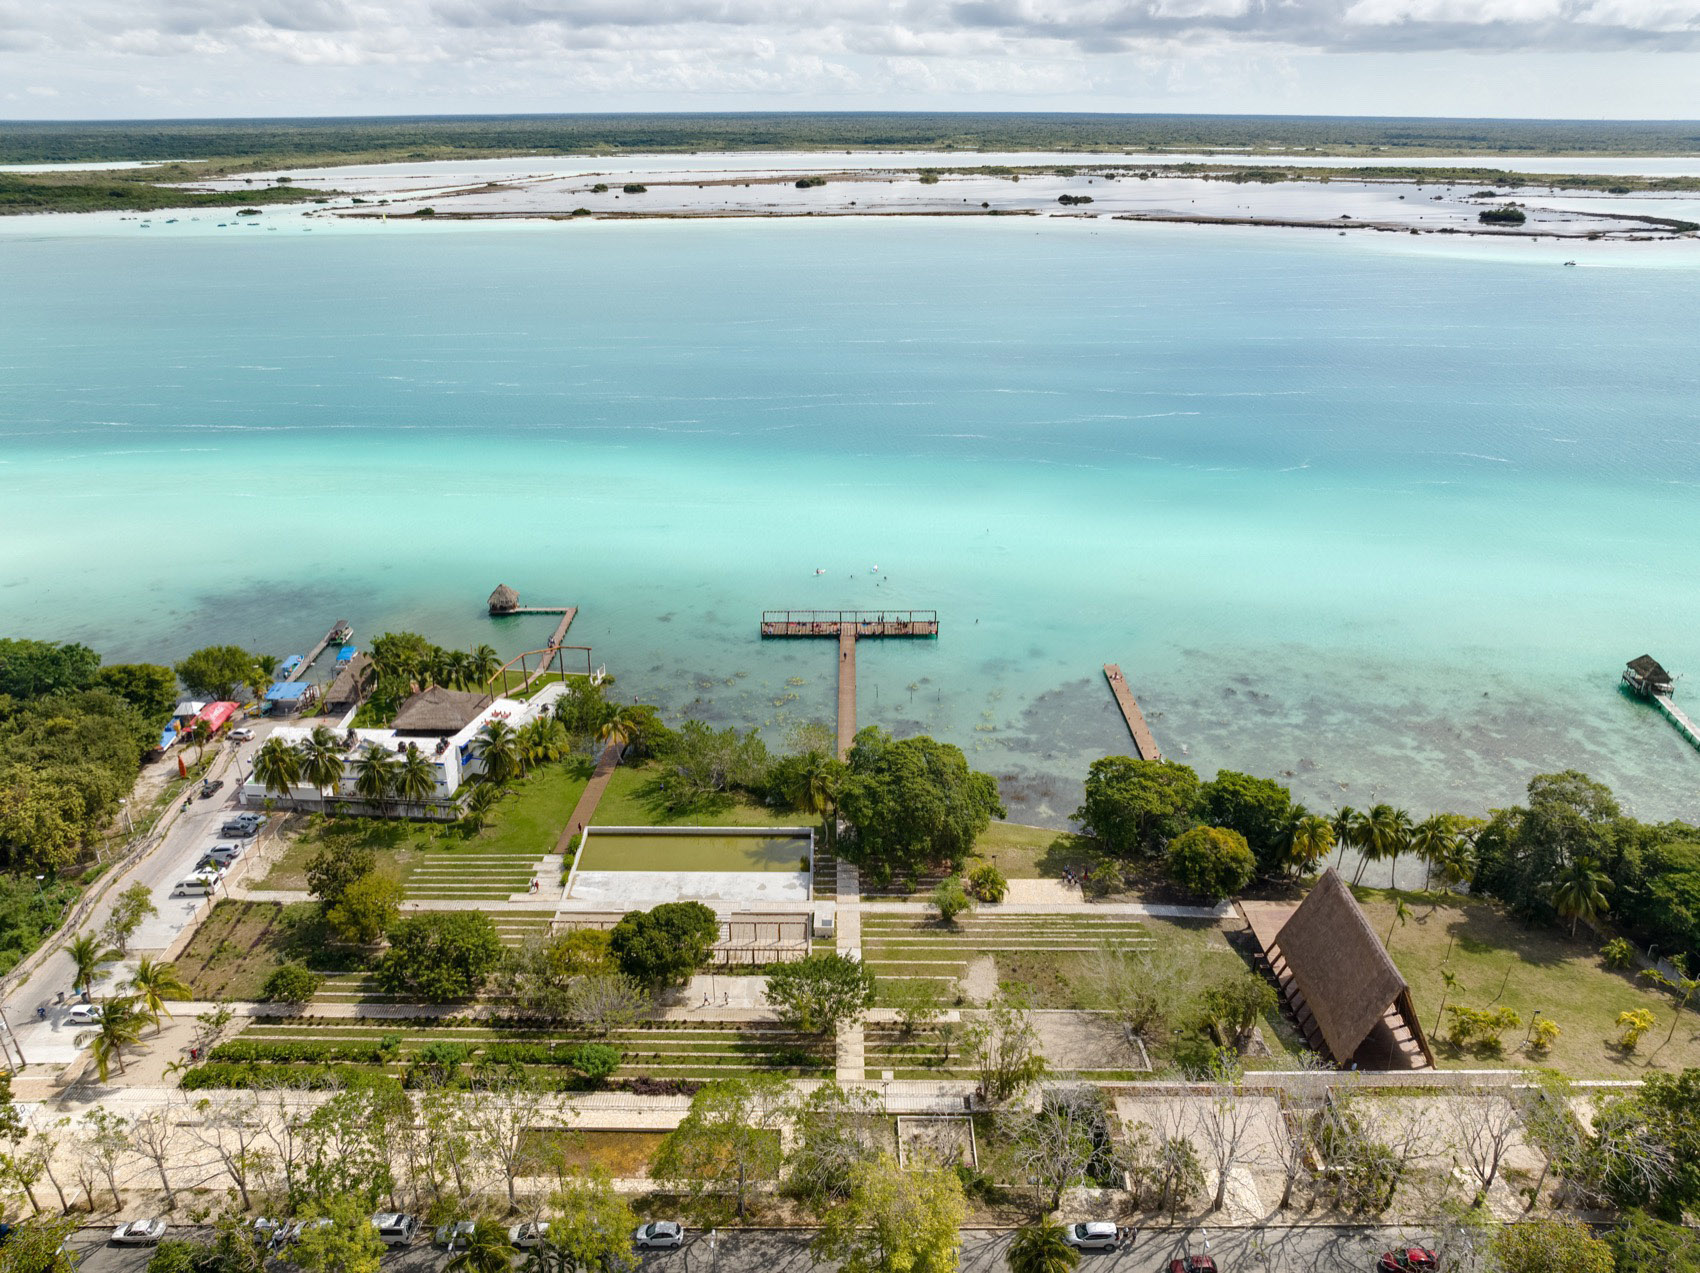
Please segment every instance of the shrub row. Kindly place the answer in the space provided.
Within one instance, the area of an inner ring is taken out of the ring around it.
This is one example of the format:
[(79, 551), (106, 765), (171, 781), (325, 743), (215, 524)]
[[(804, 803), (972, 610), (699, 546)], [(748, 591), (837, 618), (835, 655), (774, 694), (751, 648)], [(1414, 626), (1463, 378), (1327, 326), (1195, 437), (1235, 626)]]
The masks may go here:
[(589, 1043), (560, 1047), (547, 1043), (495, 1043), (485, 1047), (482, 1058), (489, 1063), (559, 1066), (570, 1067), (592, 1077), (605, 1077), (618, 1067), (622, 1056), (620, 1049), (602, 1043)]
[(284, 1085), (319, 1090), (340, 1088), (370, 1077), (373, 1071), (348, 1065), (299, 1064), (285, 1069), (262, 1063), (210, 1062), (187, 1071), (180, 1084), (184, 1090), (266, 1088)]
[(209, 1061), (236, 1063), (330, 1063), (383, 1064), (398, 1055), (401, 1038), (396, 1034), (377, 1041), (273, 1041), (237, 1039), (217, 1045), (209, 1054)]

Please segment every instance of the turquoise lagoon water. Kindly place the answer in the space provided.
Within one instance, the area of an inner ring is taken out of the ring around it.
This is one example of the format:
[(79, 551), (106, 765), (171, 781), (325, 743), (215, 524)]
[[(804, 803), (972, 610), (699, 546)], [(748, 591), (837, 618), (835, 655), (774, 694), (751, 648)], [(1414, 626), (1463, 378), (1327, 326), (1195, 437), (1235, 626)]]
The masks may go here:
[(334, 227), (278, 219), (285, 232), (52, 219), (0, 233), (0, 630), (84, 640), (115, 657), (167, 659), (211, 640), (295, 652), (346, 616), (362, 636), (408, 626), (458, 646), (489, 639), (510, 654), (542, 642), (552, 619), (488, 620), (482, 599), (500, 581), (531, 602), (580, 605), (574, 633), (630, 694), (717, 722), (758, 722), (776, 744), (795, 721), (831, 719), (833, 648), (757, 639), (763, 607), (928, 607), (941, 612), (939, 640), (863, 644), (861, 720), (951, 738), (1003, 781), (1013, 817), (1060, 824), (1091, 757), (1128, 748), (1099, 667), (1120, 662), (1167, 752), (1198, 766), (1285, 776), (1306, 801), (1480, 810), (1516, 799), (1530, 774), (1574, 765), (1609, 781), (1643, 817), (1700, 816), (1700, 760), (1664, 722), (1614, 689), (1621, 664), (1643, 650), (1700, 677), (1700, 277), (1693, 245), (1535, 247), (1015, 219)]

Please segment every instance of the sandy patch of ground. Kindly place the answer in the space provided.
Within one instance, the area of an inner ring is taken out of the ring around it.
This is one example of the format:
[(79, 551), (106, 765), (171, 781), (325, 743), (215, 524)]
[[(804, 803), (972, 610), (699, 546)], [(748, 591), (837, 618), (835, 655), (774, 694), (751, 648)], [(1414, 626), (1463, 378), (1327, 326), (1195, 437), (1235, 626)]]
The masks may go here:
[(996, 959), (989, 955), (976, 958), (968, 964), (958, 982), (958, 991), (966, 1002), (980, 1006), (990, 1003), (999, 993)]
[(1138, 1042), (1129, 1038), (1124, 1027), (1113, 1018), (1101, 1013), (1059, 1010), (1034, 1012), (1031, 1017), (1040, 1040), (1040, 1049), (1053, 1069), (1060, 1072), (1089, 1070), (1149, 1070), (1149, 1060)]

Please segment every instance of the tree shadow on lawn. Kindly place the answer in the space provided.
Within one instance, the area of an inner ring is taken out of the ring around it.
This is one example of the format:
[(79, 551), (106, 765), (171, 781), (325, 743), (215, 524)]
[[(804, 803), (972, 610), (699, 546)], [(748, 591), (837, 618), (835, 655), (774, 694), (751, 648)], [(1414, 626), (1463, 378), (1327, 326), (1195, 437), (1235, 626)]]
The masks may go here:
[(723, 815), (733, 809), (739, 802), (731, 792), (718, 792), (703, 796), (682, 805), (675, 802), (667, 789), (664, 775), (656, 774), (648, 778), (632, 791), (633, 797), (653, 820), (656, 826), (682, 822), (689, 819)]
[(1107, 856), (1094, 840), (1068, 832), (1060, 832), (1036, 857), (1034, 865), (1042, 878), (1062, 878), (1066, 870), (1071, 870), (1077, 875), (1087, 874)]

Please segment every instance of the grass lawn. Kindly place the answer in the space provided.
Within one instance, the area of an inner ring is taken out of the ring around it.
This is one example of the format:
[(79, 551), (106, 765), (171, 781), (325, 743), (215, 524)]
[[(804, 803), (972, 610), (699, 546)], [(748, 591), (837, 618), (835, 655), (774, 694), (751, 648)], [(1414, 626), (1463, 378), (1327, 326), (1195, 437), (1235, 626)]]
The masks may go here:
[(1100, 856), (1095, 840), (1068, 832), (1008, 822), (994, 821), (975, 843), (975, 856), (993, 863), (1008, 878), (1061, 878), (1065, 869), (1072, 869), (1079, 873), (1088, 872)]
[[(1460, 983), (1447, 1002), (1474, 1008), (1509, 1007), (1523, 1017), (1523, 1027), (1505, 1032), (1503, 1056), (1463, 1050), (1438, 1038), (1432, 1041), (1440, 1065), (1467, 1068), (1486, 1064), (1554, 1068), (1576, 1077), (1637, 1078), (1649, 1069), (1673, 1071), (1700, 1064), (1700, 1015), (1691, 1008), (1679, 1020), (1672, 1042), (1661, 1047), (1673, 1021), (1673, 999), (1626, 971), (1608, 969), (1599, 955), (1597, 939), (1587, 935), (1572, 941), (1562, 930), (1525, 925), (1491, 902), (1452, 898), (1437, 907), (1424, 893), (1402, 893), (1411, 916), (1403, 927), (1395, 925), (1395, 895), (1388, 890), (1354, 889), (1376, 933), (1384, 937), (1392, 927), (1390, 953), (1408, 982), (1424, 1029), (1433, 1032), (1443, 993), (1442, 969), (1452, 972)], [(1618, 1013), (1639, 1008), (1651, 1009), (1658, 1021), (1634, 1054), (1626, 1054), (1614, 1044)], [(1559, 1025), (1561, 1033), (1548, 1055), (1531, 1054), (1522, 1044), (1536, 1010)]]
[(287, 961), (296, 930), (292, 919), (313, 912), (315, 905), (307, 902), (286, 906), (276, 903), (252, 903), (220, 899), (175, 963), (178, 971), (200, 1001), (227, 997), (240, 1000), (256, 1000), (266, 979), (276, 967)]
[(548, 765), (509, 785), (478, 833), (470, 835), (457, 826), (379, 818), (308, 818), (306, 828), (281, 856), (262, 886), (275, 889), (305, 889), (307, 864), (323, 848), (367, 848), (397, 871), (407, 897), (437, 897), (462, 895), (442, 888), (458, 875), (473, 891), (466, 895), (499, 898), (527, 889), (536, 860), (552, 851), (589, 779), (590, 761), (578, 758)]
[(652, 763), (631, 767), (619, 767), (612, 775), (593, 819), (593, 825), (614, 826), (807, 826), (814, 821), (809, 815), (789, 810), (778, 811), (745, 802), (729, 794), (705, 800), (684, 813), (674, 813), (667, 809), (652, 788), (657, 769)]
[(581, 871), (763, 871), (795, 873), (806, 868), (809, 852), (807, 838), (792, 837), (635, 834), (599, 834), (592, 830), (579, 857), (578, 866)]

